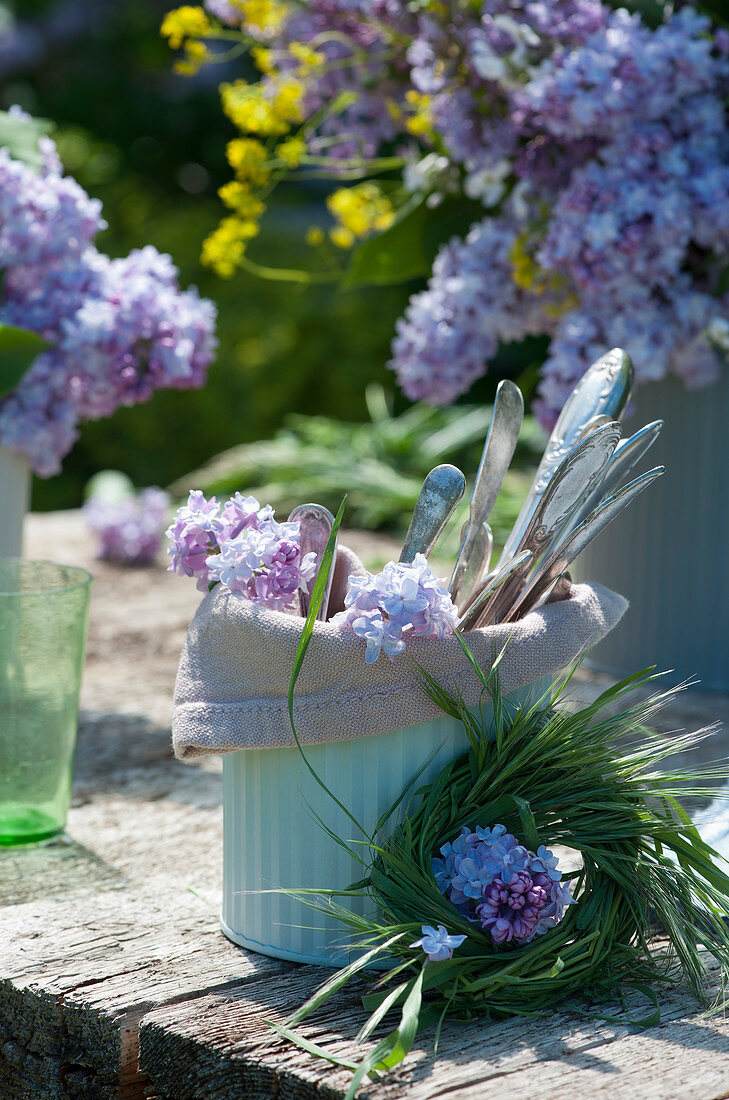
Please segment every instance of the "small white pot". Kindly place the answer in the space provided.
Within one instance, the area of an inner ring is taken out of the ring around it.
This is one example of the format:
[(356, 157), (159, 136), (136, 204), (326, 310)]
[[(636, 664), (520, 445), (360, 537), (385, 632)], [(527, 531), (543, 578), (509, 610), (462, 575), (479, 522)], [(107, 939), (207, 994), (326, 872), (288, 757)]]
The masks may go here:
[[(363, 877), (363, 868), (329, 837), (315, 819), (312, 809), (340, 839), (362, 842), (363, 836), (313, 779), (295, 746), (276, 749), (245, 749), (223, 756), (224, 844), (224, 879), (221, 927), (226, 936), (244, 948), (285, 960), (332, 966), (345, 965), (350, 955), (344, 946), (347, 928), (332, 916), (318, 911), (299, 898), (276, 891), (303, 889), (342, 889)], [(304, 752), (315, 771), (369, 833), (381, 815), (388, 810), (431, 754), (436, 753), (417, 783), (429, 781), (450, 761), (469, 747), (463, 724), (446, 716), (433, 721), (379, 735), (307, 746)], [(550, 688), (548, 677), (507, 697), (513, 702), (539, 698)], [(334, 900), (359, 913), (373, 912), (369, 898), (339, 898)], [(367, 858), (367, 845), (355, 845)], [(473, 822), (486, 826), (496, 822)]]
[(0, 446), (0, 557), (20, 557), (22, 553), (23, 521), (29, 506), (30, 497), (31, 475), (29, 463), (24, 457), (14, 450)]
[(591, 664), (614, 674), (628, 674), (655, 663), (659, 671), (673, 670), (672, 680), (699, 677), (703, 689), (729, 691), (729, 368), (725, 368), (720, 382), (698, 392), (687, 392), (678, 380), (670, 379), (638, 389), (634, 412), (625, 422), (625, 434), (631, 434), (644, 424), (661, 417), (666, 422), (661, 436), (634, 474), (659, 464), (666, 465), (666, 474), (644, 492), (581, 555), (574, 572), (580, 578), (593, 578), (622, 593), (631, 603), (621, 623), (591, 652)]

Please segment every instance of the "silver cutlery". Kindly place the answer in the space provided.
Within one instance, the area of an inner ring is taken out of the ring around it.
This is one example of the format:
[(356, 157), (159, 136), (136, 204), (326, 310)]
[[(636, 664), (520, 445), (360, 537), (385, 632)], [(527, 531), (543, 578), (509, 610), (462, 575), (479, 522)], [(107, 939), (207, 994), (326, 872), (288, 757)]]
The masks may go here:
[[(309, 586), (309, 593), (299, 590), (300, 612), (305, 619), (308, 615), (311, 599), (311, 594), (321, 566), (323, 556), (334, 522), (334, 517), (330, 511), (321, 505), (311, 503), (298, 506), (288, 516), (289, 522), (298, 522), (300, 526), (299, 542), (302, 559), (306, 553), (313, 552), (316, 557), (316, 572)], [(330, 571), (327, 586), (317, 616), (317, 620), (326, 621), (328, 605), (336, 558), (336, 548)]]
[[(607, 465), (600, 481), (586, 498), (572, 522), (575, 526), (589, 515), (601, 502), (616, 491), (627, 475), (637, 464), (657, 439), (663, 427), (663, 420), (657, 420), (646, 425), (630, 437), (621, 441)], [(563, 532), (554, 548), (564, 541), (565, 533)]]
[(593, 417), (605, 415), (617, 419), (625, 408), (632, 388), (633, 372), (629, 355), (617, 347), (601, 357), (586, 372), (568, 398), (553, 430), (529, 493), (505, 545), (499, 562), (499, 566), (515, 554), (553, 475), (560, 464), (573, 449), (582, 432)]
[(469, 507), (469, 517), (449, 585), (451, 597), (456, 605), (467, 601), (488, 566), (483, 550), (484, 524), (491, 512), (516, 448), (523, 417), (524, 405), (521, 391), (512, 381), (502, 380), (497, 388), (491, 421), (474, 484)]
[(465, 477), (459, 469), (449, 464), (442, 464), (430, 471), (424, 481), (417, 499), (399, 559), (400, 562), (412, 562), (417, 553), (423, 553), (427, 557), (463, 495), (465, 490)]
[[(517, 547), (517, 553), (525, 549), (530, 549), (535, 561), (543, 556), (552, 542), (579, 507), (584, 495), (588, 493), (601, 476), (620, 439), (620, 424), (611, 422), (587, 437), (560, 463), (541, 498)], [(514, 573), (494, 596), (485, 612), (491, 622), (500, 621), (516, 599), (527, 576), (528, 567)]]
[(575, 445), (583, 440), (587, 435), (613, 421), (615, 418), (609, 415), (601, 414), (591, 418), (579, 434), (575, 437)]
[(516, 555), (506, 563), (503, 567), (490, 577), (486, 578), (477, 589), (457, 628), (459, 632), (466, 632), (484, 624), (483, 617), (483, 612), (493, 595), (517, 571), (528, 567), (532, 557), (531, 551), (525, 550)]
[(572, 531), (567, 540), (543, 561), (539, 563), (534, 574), (505, 617), (503, 621), (513, 621), (520, 618), (530, 610), (558, 583), (561, 576), (583, 549), (640, 493), (664, 472), (665, 467), (659, 466), (639, 476), (602, 502), (589, 516)]

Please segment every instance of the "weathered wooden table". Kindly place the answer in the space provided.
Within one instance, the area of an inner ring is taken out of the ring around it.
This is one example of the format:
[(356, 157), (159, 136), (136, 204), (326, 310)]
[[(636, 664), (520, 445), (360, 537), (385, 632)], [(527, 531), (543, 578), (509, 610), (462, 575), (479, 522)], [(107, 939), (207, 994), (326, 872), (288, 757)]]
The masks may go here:
[[(349, 1075), (313, 1060), (277, 1038), (264, 1021), (283, 1019), (316, 987), (323, 972), (246, 953), (224, 939), (217, 924), (221, 885), (221, 797), (219, 760), (209, 758), (190, 766), (174, 761), (170, 749), (171, 696), (177, 661), (187, 626), (199, 598), (192, 585), (157, 568), (124, 571), (94, 562), (78, 514), (29, 517), (26, 554), (90, 566), (95, 579), (73, 803), (66, 837), (44, 846), (0, 851), (0, 1100), (121, 1097), (125, 1100), (260, 1100), (343, 1096)], [(362, 1091), (368, 1100), (423, 1100), (442, 1096), (482, 1100), (497, 1092), (514, 1100), (555, 1092), (563, 1100), (598, 1096), (711, 1100), (729, 1096), (729, 1022), (722, 1016), (704, 1019), (689, 992), (678, 990), (664, 997), (662, 1025), (644, 1032), (587, 1022), (565, 1015), (495, 1024), (452, 1025), (444, 1029), (437, 1061), (432, 1060), (425, 1040), (400, 1071)], [(354, 996), (347, 993), (316, 1017), (306, 1034), (338, 1054), (352, 1053), (351, 1038), (363, 1017)], [(669, 728), (729, 719), (729, 700), (693, 693), (665, 719)], [(588, 676), (582, 679), (585, 694), (597, 689)]]

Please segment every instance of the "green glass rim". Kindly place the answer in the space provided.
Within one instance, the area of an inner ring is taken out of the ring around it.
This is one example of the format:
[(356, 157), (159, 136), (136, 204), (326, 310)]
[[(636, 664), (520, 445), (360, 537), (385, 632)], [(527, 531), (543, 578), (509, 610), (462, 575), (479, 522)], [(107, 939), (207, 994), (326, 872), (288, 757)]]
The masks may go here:
[[(15, 598), (59, 594), (90, 586), (93, 579), (92, 574), (82, 567), (41, 559), (33, 559), (10, 557), (0, 557), (0, 600), (4, 597)], [(18, 587), (8, 588), (8, 575), (15, 576), (20, 583)], [(26, 571), (30, 582), (26, 587), (23, 579)], [(39, 572), (34, 582), (32, 579), (34, 567)], [(56, 583), (49, 580), (55, 573)]]

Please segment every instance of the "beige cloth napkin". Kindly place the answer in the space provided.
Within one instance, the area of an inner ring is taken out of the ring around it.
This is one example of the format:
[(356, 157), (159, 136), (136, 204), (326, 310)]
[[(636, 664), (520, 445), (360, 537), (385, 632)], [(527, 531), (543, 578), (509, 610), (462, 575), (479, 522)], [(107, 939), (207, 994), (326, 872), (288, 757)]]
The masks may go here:
[[(174, 751), (182, 759), (246, 748), (293, 746), (287, 703), (288, 686), (304, 620), (299, 616), (268, 610), (219, 586), (203, 599), (189, 629), (177, 676), (173, 730)], [(405, 651), (392, 662), (383, 654), (370, 666), (364, 662), (365, 643), (350, 630), (327, 622), (316, 622), (296, 688), (294, 716), (301, 744), (346, 740), (413, 726), (443, 714), (421, 688), (416, 662), (446, 688), (459, 690), (469, 708), (478, 705), (482, 686), (456, 638), (410, 640)], [(563, 670), (590, 644), (599, 640), (615, 626), (628, 606), (625, 599), (597, 583), (573, 585), (570, 598), (543, 606), (517, 623), (471, 631), (464, 637), (480, 666), (487, 671), (508, 642), (500, 668), (501, 689), (506, 693)], [(348, 575), (365, 572), (360, 562), (347, 547), (340, 547), (332, 588), (331, 612), (341, 609)]]

